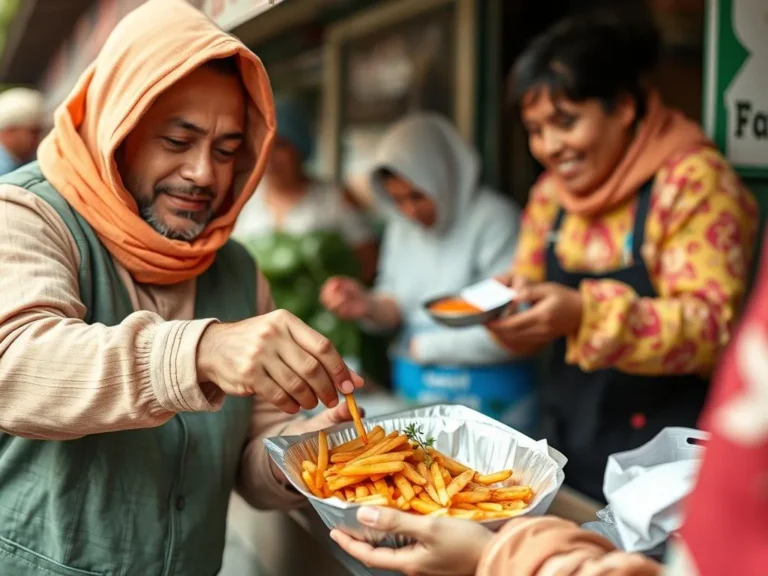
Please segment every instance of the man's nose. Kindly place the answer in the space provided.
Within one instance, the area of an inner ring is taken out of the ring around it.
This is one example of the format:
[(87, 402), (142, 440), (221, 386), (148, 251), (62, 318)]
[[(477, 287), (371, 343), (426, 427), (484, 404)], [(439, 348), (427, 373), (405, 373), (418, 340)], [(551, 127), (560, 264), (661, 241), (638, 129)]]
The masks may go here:
[(181, 175), (184, 179), (193, 183), (200, 188), (213, 187), (215, 176), (213, 161), (209, 153), (200, 151), (202, 152), (191, 154), (185, 163), (182, 170)]

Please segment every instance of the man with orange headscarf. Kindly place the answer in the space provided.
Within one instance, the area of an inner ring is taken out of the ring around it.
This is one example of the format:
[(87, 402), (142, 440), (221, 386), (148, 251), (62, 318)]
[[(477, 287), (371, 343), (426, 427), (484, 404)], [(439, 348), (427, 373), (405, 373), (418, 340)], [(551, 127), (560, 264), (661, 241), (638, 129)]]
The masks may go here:
[[(326, 340), (287, 313), (272, 311), (268, 288), (245, 250), (228, 239), (236, 218), (263, 174), (275, 130), (272, 96), (265, 71), (256, 56), (183, 0), (151, 0), (123, 20), (57, 113), (53, 131), (40, 146), (38, 160), (0, 179), (0, 448), (0, 575), (76, 574), (213, 575), (220, 569), (229, 494), (234, 486), (254, 507), (289, 507), (302, 501), (270, 463), (262, 443), (266, 436), (303, 433), (349, 419), (348, 409), (338, 402), (337, 390), (348, 394), (361, 383)], [(319, 401), (332, 409), (310, 420), (294, 420), (290, 415)]]

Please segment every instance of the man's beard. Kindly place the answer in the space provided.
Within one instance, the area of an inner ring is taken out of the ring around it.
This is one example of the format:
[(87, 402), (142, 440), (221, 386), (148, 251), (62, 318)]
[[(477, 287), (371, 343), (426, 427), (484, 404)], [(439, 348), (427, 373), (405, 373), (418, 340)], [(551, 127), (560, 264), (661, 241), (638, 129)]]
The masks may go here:
[(156, 212), (154, 203), (161, 194), (172, 192), (191, 197), (197, 196), (207, 200), (211, 201), (214, 195), (211, 189), (206, 187), (158, 185), (154, 190), (153, 198), (138, 198), (137, 203), (141, 217), (157, 232), (163, 236), (172, 240), (191, 241), (198, 237), (203, 231), (212, 218), (212, 209), (210, 208), (204, 212), (175, 211), (173, 215), (189, 220), (193, 225), (182, 230), (175, 229), (166, 224)]

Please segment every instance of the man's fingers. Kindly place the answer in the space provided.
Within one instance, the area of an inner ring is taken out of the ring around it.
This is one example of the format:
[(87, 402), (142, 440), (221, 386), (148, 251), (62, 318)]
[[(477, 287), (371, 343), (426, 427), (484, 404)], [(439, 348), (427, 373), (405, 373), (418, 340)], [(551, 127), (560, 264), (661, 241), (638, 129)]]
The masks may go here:
[(289, 369), (301, 378), (307, 387), (306, 393), (320, 400), (325, 405), (332, 408), (338, 401), (338, 394), (329, 376), (321, 364), (315, 357), (300, 346), (292, 346), (292, 347), (279, 350), (280, 356)]
[[(318, 400), (313, 388), (309, 385), (307, 381), (297, 368), (280, 356), (270, 363), (266, 368), (272, 377), (288, 395), (292, 397), (301, 407), (307, 410), (311, 410), (317, 406)], [(296, 355), (289, 352), (286, 356), (292, 358)]]
[(272, 404), (284, 412), (291, 414), (295, 414), (299, 412), (300, 408), (299, 404), (290, 396), (282, 388), (274, 378), (265, 370), (262, 380), (263, 384), (260, 391), (260, 394), (264, 400)]
[(374, 548), (370, 544), (356, 540), (350, 536), (338, 530), (333, 530), (330, 535), (333, 540), (346, 552), (370, 568), (406, 572), (413, 569), (417, 565), (418, 553), (413, 546), (398, 549), (386, 548)]
[(355, 389), (358, 389), (363, 387), (365, 382), (363, 378), (359, 375), (353, 371), (350, 370), (353, 385), (354, 385)]
[(420, 542), (429, 542), (434, 533), (433, 519), (406, 513), (391, 508), (379, 507), (362, 507), (358, 512), (357, 517), (362, 524), (378, 530), (410, 537)]
[(328, 339), (310, 328), (294, 316), (290, 316), (287, 328), (292, 339), (319, 363), (319, 368), (311, 360), (302, 375), (311, 371), (311, 376), (305, 378), (326, 405), (336, 397), (336, 390), (328, 390), (325, 384), (325, 380), (319, 376), (320, 368), (324, 370), (333, 385), (343, 393), (350, 393), (354, 391), (351, 374), (343, 359)]

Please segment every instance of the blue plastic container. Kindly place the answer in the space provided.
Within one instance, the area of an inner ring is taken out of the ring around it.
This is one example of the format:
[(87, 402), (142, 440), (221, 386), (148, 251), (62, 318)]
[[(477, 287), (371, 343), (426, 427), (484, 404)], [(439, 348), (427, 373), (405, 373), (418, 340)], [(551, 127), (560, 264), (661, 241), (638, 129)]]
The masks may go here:
[(459, 367), (421, 365), (404, 356), (394, 356), (393, 361), (393, 379), (396, 392), (407, 401), (414, 404), (452, 403), (464, 405), (483, 413), (527, 435), (535, 435), (538, 423), (538, 406), (536, 388), (536, 371), (534, 363), (529, 361), (513, 361), (501, 364)]

